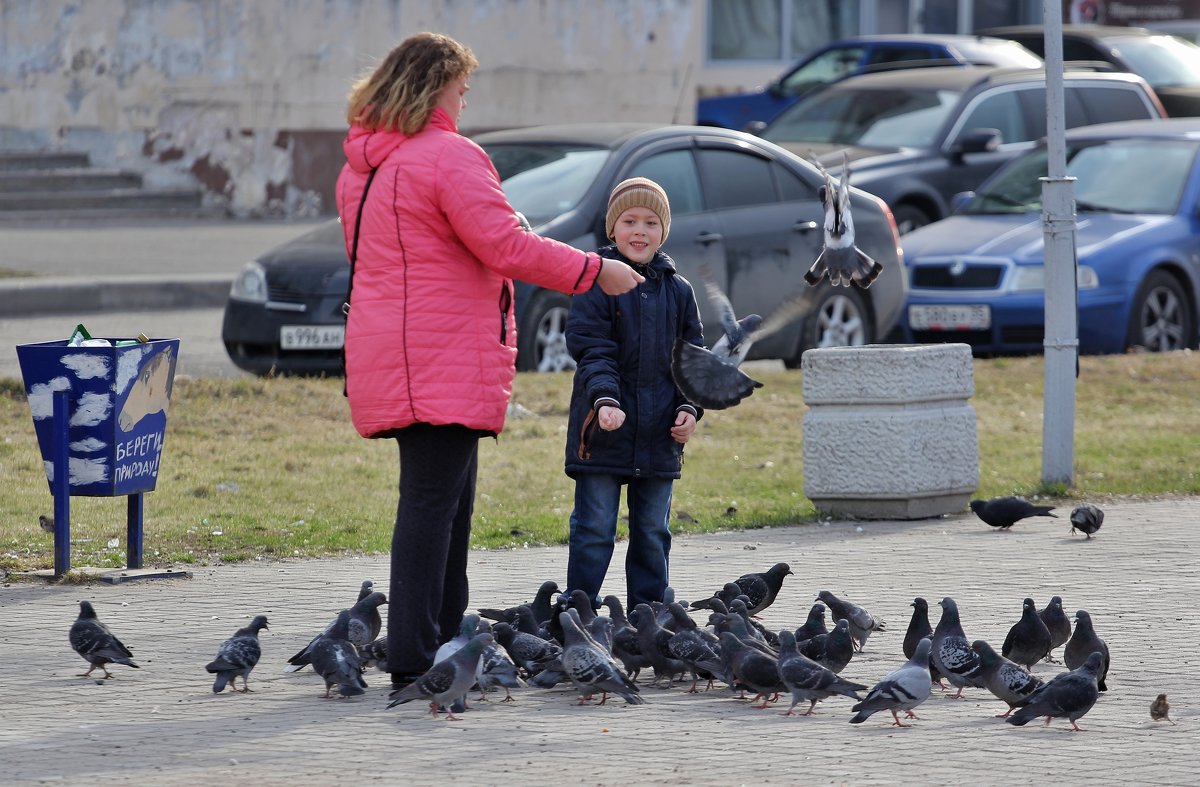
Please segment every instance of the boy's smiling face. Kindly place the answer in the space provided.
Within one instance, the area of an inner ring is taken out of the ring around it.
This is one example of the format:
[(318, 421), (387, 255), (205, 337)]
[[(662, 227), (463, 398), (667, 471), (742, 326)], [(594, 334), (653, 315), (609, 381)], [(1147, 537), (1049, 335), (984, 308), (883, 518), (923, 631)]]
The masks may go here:
[(648, 208), (640, 207), (632, 207), (621, 213), (614, 226), (614, 239), (620, 252), (633, 263), (644, 264), (649, 262), (662, 243), (663, 231), (662, 224), (657, 214)]

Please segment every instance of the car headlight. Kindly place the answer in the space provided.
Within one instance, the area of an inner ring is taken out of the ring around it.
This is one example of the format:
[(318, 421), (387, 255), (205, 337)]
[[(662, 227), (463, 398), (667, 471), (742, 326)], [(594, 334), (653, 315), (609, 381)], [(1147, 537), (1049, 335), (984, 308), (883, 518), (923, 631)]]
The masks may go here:
[(258, 303), (265, 303), (267, 299), (267, 286), (265, 270), (258, 262), (251, 262), (246, 265), (233, 281), (230, 293), (230, 298), (243, 301)]
[[(1045, 281), (1044, 266), (1040, 265), (1018, 267), (1011, 286), (1012, 291), (1040, 291), (1045, 289)], [(1099, 286), (1098, 274), (1091, 267), (1079, 265), (1077, 269), (1077, 289), (1091, 289)]]

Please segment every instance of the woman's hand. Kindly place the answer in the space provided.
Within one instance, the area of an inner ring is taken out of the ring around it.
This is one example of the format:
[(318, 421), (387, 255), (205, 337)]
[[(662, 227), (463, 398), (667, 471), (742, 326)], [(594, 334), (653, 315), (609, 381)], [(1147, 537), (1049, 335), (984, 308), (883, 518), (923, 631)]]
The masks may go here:
[(601, 258), (601, 269), (596, 282), (607, 295), (620, 295), (630, 290), (645, 281), (644, 277), (637, 273), (632, 267), (621, 261), (608, 258)]

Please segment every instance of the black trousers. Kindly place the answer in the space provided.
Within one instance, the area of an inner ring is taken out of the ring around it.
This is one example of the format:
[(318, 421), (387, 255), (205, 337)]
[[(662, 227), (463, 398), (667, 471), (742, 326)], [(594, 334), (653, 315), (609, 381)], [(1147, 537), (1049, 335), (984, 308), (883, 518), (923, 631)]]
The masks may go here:
[(395, 432), (400, 454), (399, 500), (392, 545), (387, 640), (388, 668), (393, 673), (422, 673), (431, 666), (438, 646), (456, 634), (468, 602), (467, 559), (476, 483), (480, 432), (457, 425), (438, 426), (417, 424)]

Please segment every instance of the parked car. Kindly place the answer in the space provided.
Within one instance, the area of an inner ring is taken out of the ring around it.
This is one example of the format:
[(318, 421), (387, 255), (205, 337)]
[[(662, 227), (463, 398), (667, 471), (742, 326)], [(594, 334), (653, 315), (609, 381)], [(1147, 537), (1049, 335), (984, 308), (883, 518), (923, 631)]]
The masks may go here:
[[(1197, 347), (1197, 310), (1200, 294), (1200, 118), (1103, 124), (1067, 132), (1067, 175), (1075, 178), (1078, 332), (1081, 353), (1118, 353), (1133, 347), (1162, 351)], [(1015, 160), (988, 180), (957, 214), (904, 237), (911, 286), (901, 330), (906, 342), (967, 342), (980, 354), (1042, 352), (1044, 329), (1044, 228), (1039, 177), (1047, 175), (1047, 151), (1041, 146)]]
[[(783, 359), (788, 366), (798, 366), (802, 352), (809, 347), (868, 344), (887, 334), (899, 319), (905, 279), (896, 226), (884, 202), (856, 189), (851, 201), (859, 246), (885, 266), (882, 275), (869, 289), (809, 287), (802, 278), (822, 248), (824, 212), (818, 191), (824, 180), (812, 165), (770, 143), (741, 132), (715, 128), (613, 124), (591, 124), (489, 132), (474, 137), (494, 161), (511, 204), (526, 216), (535, 231), (590, 251), (604, 244), (604, 220), (609, 192), (620, 180), (637, 175), (653, 178), (666, 189), (672, 205), (672, 229), (664, 250), (674, 258), (683, 274), (699, 285), (698, 269), (706, 265), (738, 314), (767, 313), (799, 292), (812, 302), (807, 316), (771, 336), (754, 343), (750, 357)], [(340, 225), (333, 220), (247, 264), (232, 286), (224, 318), (223, 339), (235, 365), (254, 373), (338, 373), (345, 324), (341, 311), (349, 273)], [(555, 371), (573, 368), (563, 337), (569, 296), (517, 282), (515, 306), (518, 325), (518, 369)], [(699, 300), (709, 346), (722, 334), (715, 310), (702, 294)]]
[[(1115, 68), (1141, 75), (1153, 87), (1169, 116), (1200, 116), (1200, 46), (1174, 35), (1135, 27), (1084, 25), (1064, 25), (1063, 30), (1063, 57), (1065, 61), (1098, 61), (1110, 64)], [(1042, 26), (1013, 26), (987, 29), (981, 33), (1016, 41), (1040, 56), (1044, 56), (1044, 34)]]
[[(1042, 69), (979, 67), (949, 67), (856, 76), (828, 86), (806, 97), (761, 129), (761, 136), (802, 156), (816, 155), (835, 173), (840, 171), (843, 153), (847, 153), (852, 170), (851, 183), (884, 199), (890, 205), (902, 234), (949, 215), (953, 194), (974, 189), (1004, 163), (1031, 148), (1047, 133), (1045, 75)], [(1065, 120), (1068, 127), (1115, 121), (1163, 117), (1164, 111), (1146, 81), (1132, 74), (1071, 70), (1064, 73)]]
[(870, 35), (838, 40), (813, 51), (776, 79), (756, 91), (703, 98), (697, 102), (697, 124), (739, 129), (754, 121), (768, 121), (812, 90), (832, 82), (885, 65), (900, 66), (934, 63), (945, 65), (991, 65), (1038, 68), (1043, 61), (1024, 47), (1002, 39), (968, 35), (898, 34), (894, 35)]

